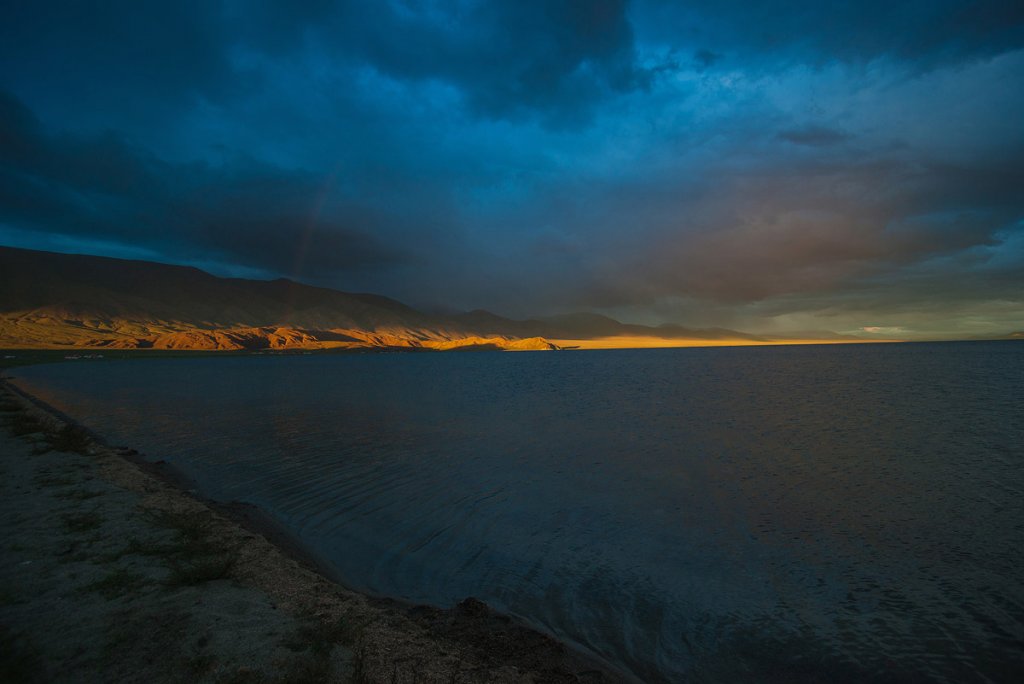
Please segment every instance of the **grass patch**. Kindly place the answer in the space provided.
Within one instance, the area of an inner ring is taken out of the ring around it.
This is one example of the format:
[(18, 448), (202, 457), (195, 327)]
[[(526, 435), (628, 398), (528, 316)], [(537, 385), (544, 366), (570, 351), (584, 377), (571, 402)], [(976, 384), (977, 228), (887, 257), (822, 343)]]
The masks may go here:
[(215, 684), (320, 684), (325, 682), (342, 681), (351, 682), (355, 684), (363, 684), (367, 679), (338, 679), (333, 670), (331, 661), (327, 659), (296, 657), (281, 663), (277, 672), (273, 674), (268, 674), (258, 671), (245, 668), (221, 673), (215, 678)]
[(41, 486), (67, 486), (76, 484), (80, 479), (72, 475), (53, 474), (46, 471), (35, 476), (33, 479), (34, 484)]
[(11, 630), (5, 626), (0, 625), (0, 681), (27, 684), (43, 681), (44, 666), (43, 661), (37, 649), (25, 635)]
[[(274, 682), (315, 682), (332, 681), (333, 662), (331, 656), (335, 647), (342, 644), (347, 645), (352, 643), (362, 634), (363, 626), (355, 625), (342, 616), (329, 620), (312, 618), (302, 624), (290, 635), (283, 640), (283, 646), (291, 651), (309, 655), (294, 659)], [(351, 662), (353, 669), (352, 676), (344, 681), (361, 682), (365, 680), (359, 653), (353, 653)], [(365, 648), (361, 653), (365, 659)]]
[(367, 663), (367, 649), (364, 644), (354, 652), (351, 662), (351, 672), (350, 681), (354, 684), (364, 684), (368, 682)]
[(188, 512), (159, 510), (147, 512), (146, 517), (155, 524), (175, 533), (174, 541), (167, 550), (167, 554), (186, 561), (197, 559), (201, 557), (222, 555), (224, 550), (212, 544), (209, 538), (212, 526), (212, 515), (207, 511), (198, 511)]
[(229, 577), (238, 557), (233, 554), (222, 554), (213, 556), (208, 556), (181, 561), (170, 561), (169, 566), (171, 571), (165, 583), (171, 587), (192, 586)]
[(93, 440), (88, 431), (80, 426), (67, 424), (55, 432), (49, 434), (47, 439), (51, 448), (57, 451), (86, 454)]
[(209, 538), (214, 516), (208, 511), (183, 511), (151, 510), (144, 514), (153, 523), (175, 533), (175, 541), (168, 547), (154, 547), (163, 551), (170, 573), (165, 583), (170, 587), (193, 586), (207, 582), (229, 578), (239, 555), (233, 550), (227, 550), (212, 543)]
[(54, 494), (55, 497), (65, 500), (74, 501), (85, 501), (102, 495), (102, 492), (88, 490), (78, 488), (74, 489), (61, 491)]
[(212, 525), (212, 515), (207, 511), (182, 511), (152, 510), (145, 511), (144, 516), (153, 524), (175, 532), (179, 543), (188, 545), (205, 543)]
[(62, 518), (66, 531), (74, 533), (80, 533), (96, 529), (101, 525), (104, 519), (100, 514), (94, 511), (63, 515)]
[(283, 645), (288, 649), (294, 652), (309, 650), (313, 655), (327, 657), (335, 645), (341, 643), (350, 643), (356, 631), (346, 619), (340, 617), (334, 620), (324, 621), (320, 620), (312, 621), (302, 624), (294, 633), (284, 640)]
[(328, 658), (294, 658), (287, 662), (278, 675), (269, 680), (275, 684), (311, 684), (331, 681), (332, 664)]
[(10, 590), (4, 588), (0, 590), (0, 607), (15, 605), (21, 602), (16, 597)]
[(195, 656), (191, 657), (186, 660), (186, 666), (192, 676), (196, 678), (202, 677), (212, 672), (216, 664), (216, 657), (212, 654), (200, 654)]
[(180, 551), (180, 547), (169, 544), (156, 541), (149, 541), (145, 542), (133, 536), (129, 541), (127, 545), (118, 550), (102, 555), (101, 560), (106, 563), (118, 561), (124, 557), (130, 555), (152, 557), (166, 557), (174, 555)]
[(8, 432), (13, 436), (20, 437), (44, 431), (44, 426), (40, 420), (35, 416), (23, 411), (8, 416), (5, 422)]
[[(188, 655), (185, 650), (189, 637), (190, 618), (187, 610), (175, 610), (174, 606), (165, 604), (147, 608), (144, 601), (142, 605), (122, 605), (120, 610), (113, 611), (104, 622), (104, 639), (99, 660), (104, 669), (113, 666), (133, 680), (159, 682), (191, 682), (196, 680), (183, 675), (184, 660)], [(148, 679), (130, 675), (150, 672)], [(119, 681), (108, 677), (105, 681)]]
[(109, 573), (105, 577), (82, 588), (82, 592), (94, 592), (98, 593), (108, 600), (122, 596), (149, 583), (142, 575), (123, 568), (119, 568)]
[(247, 668), (220, 673), (215, 680), (215, 684), (270, 684), (270, 681), (261, 673)]
[(72, 563), (80, 563), (88, 561), (93, 557), (92, 552), (85, 550), (74, 551), (73, 549), (68, 551), (59, 557), (58, 562), (63, 565), (66, 565)]

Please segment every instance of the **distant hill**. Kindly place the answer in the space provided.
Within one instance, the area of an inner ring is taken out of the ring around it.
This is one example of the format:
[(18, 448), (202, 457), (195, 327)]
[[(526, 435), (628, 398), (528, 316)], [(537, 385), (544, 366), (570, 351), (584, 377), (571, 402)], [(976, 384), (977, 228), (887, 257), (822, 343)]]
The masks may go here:
[(212, 349), (404, 347), (445, 348), (554, 348), (544, 340), (484, 339), (473, 330), (442, 318), (428, 316), (394, 300), (374, 294), (351, 294), (282, 279), (270, 281), (219, 278), (195, 268), (93, 256), (71, 255), (0, 247), (0, 347), (75, 347)]
[(1018, 340), (1019, 341), (1024, 341), (1024, 331), (1015, 331), (999, 335), (979, 336), (973, 337), (969, 339), (980, 341)]
[(622, 323), (609, 317), (592, 313), (577, 313), (519, 321), (504, 318), (483, 310), (478, 310), (449, 317), (453, 322), (487, 333), (503, 335), (540, 336), (552, 339), (573, 340), (590, 340), (602, 338), (654, 338), (666, 340), (715, 341), (724, 340), (737, 341), (766, 342), (767, 338), (737, 331), (719, 328), (705, 329), (692, 329), (675, 325), (649, 326)]
[(0, 348), (295, 349), (386, 348), (535, 350), (580, 346), (617, 347), (772, 343), (766, 338), (726, 329), (690, 329), (672, 325), (654, 327), (626, 324), (598, 314), (580, 313), (516, 321), (481, 310), (453, 315), (428, 315), (390, 298), (373, 294), (349, 293), (302, 284), (286, 279), (267, 281), (217, 277), (196, 268), (141, 261), (0, 247)]

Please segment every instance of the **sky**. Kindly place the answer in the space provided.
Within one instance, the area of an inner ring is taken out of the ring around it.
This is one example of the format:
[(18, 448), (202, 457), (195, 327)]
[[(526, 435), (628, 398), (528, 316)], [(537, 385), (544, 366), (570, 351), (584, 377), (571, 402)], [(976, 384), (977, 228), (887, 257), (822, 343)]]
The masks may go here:
[(993, 335), (1024, 329), (1024, 6), (1017, 0), (803, 2), (554, 0), (286, 2), (194, 1), (9, 3), (0, 26), (0, 244), (194, 265), (222, 276), (289, 278), (339, 289), (383, 293), (424, 309), (452, 311), (484, 308), (512, 318), (592, 310), (637, 323), (718, 326), (765, 333), (824, 330), (905, 339)]

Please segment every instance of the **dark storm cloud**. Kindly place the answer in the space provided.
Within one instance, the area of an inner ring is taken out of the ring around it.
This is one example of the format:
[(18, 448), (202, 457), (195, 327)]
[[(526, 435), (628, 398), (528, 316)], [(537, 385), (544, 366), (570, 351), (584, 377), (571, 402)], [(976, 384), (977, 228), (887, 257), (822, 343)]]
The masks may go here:
[[(548, 123), (563, 124), (581, 121), (608, 92), (623, 92), (647, 86), (651, 74), (636, 63), (633, 33), (622, 0), (528, 0), (524, 2), (448, 3), (342, 3), (332, 9), (314, 5), (302, 22), (294, 18), (284, 33), (309, 38), (327, 53), (370, 66), (391, 77), (402, 80), (434, 80), (451, 85), (462, 93), (472, 110), (485, 116), (507, 118), (539, 113)], [(261, 44), (279, 35), (278, 10), (255, 21), (253, 38)]]
[(839, 143), (848, 139), (849, 135), (833, 129), (817, 125), (808, 125), (803, 127), (787, 129), (778, 133), (779, 138), (798, 145), (817, 146), (825, 146)]
[(691, 2), (593, 0), (225, 2), (24, 3), (7, 11), (0, 33), (0, 129), (0, 230), (17, 231), (17, 244), (143, 254), (233, 272), (298, 276), (326, 285), (383, 292), (418, 304), (492, 308), (518, 316), (609, 306), (623, 316), (744, 326), (853, 325), (873, 307), (938, 327), (941, 305), (927, 305), (927, 297), (986, 312), (976, 325), (1002, 326), (1022, 300), (1014, 269), (1024, 254), (1024, 128), (1015, 114), (1024, 108), (1024, 13), (1019, 2)]
[[(77, 125), (79, 118), (95, 123), (145, 117), (149, 125), (158, 125), (193, 105), (197, 99), (222, 100), (241, 83), (233, 71), (223, 45), (224, 27), (220, 12), (213, 3), (194, 0), (159, 3), (113, 0), (99, 3), (63, 2), (13, 3), (6, 6), (0, 28), (0, 67), (8, 88), (15, 86), (42, 102), (66, 109), (62, 114)], [(109, 110), (116, 107), (130, 117), (109, 117)]]
[(743, 66), (776, 68), (778, 60), (823, 64), (834, 60), (865, 61), (885, 57), (925, 69), (943, 63), (993, 55), (1024, 44), (1024, 7), (1021, 3), (996, 0), (964, 2), (957, 0), (910, 0), (902, 3), (885, 0), (839, 0), (824, 3), (811, 0), (796, 0), (784, 3), (743, 0), (699, 0), (685, 3), (651, 0), (639, 3), (638, 24), (649, 38), (673, 44), (681, 40), (722, 54), (728, 67), (744, 59)]
[(723, 56), (705, 48), (695, 50), (693, 60), (699, 68), (704, 69), (711, 67), (715, 62), (719, 61)]
[(325, 211), (320, 180), (308, 174), (279, 169), (252, 162), (239, 168), (216, 168), (203, 164), (179, 165), (166, 163), (110, 134), (93, 137), (47, 134), (29, 110), (7, 94), (0, 94), (0, 220), (27, 231), (97, 239), (146, 247), (173, 258), (222, 261), (274, 273), (292, 274), (301, 265), (303, 275), (314, 278), (345, 269), (389, 266), (407, 259), (400, 247), (383, 245), (372, 236), (372, 229), (383, 220), (375, 210), (355, 203)]
[[(919, 160), (843, 161), (771, 167), (768, 171), (705, 170), (706, 178), (689, 196), (678, 196), (665, 180), (606, 195), (589, 207), (585, 220), (593, 227), (628, 217), (629, 224), (647, 227), (642, 240), (612, 225), (600, 232), (604, 244), (590, 245), (592, 263), (598, 264), (590, 278), (575, 282), (578, 302), (591, 301), (603, 306), (652, 305), (660, 298), (681, 294), (734, 305), (799, 293), (839, 292), (862, 281), (888, 282), (897, 298), (903, 270), (938, 257), (968, 253), (975, 248), (999, 246), (1010, 235), (1022, 233), (1024, 162), (967, 167), (936, 165), (921, 166)], [(962, 289), (963, 281), (938, 278), (934, 292)]]

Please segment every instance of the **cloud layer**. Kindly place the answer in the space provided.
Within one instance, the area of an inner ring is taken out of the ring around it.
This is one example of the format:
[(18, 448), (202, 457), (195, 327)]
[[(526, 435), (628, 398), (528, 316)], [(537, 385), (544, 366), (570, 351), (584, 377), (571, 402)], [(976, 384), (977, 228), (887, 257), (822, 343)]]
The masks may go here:
[(1024, 327), (1024, 88), (1024, 15), (1015, 2), (814, 3), (760, 3), (490, 2), (396, 0), (377, 3), (182, 3), (22, 4), (0, 28), (0, 227), (6, 244), (193, 263), (220, 273), (266, 277), (285, 275), (336, 287), (384, 292), (422, 306), (486, 307), (511, 316), (595, 308), (635, 321), (734, 326), (760, 330), (899, 328), (907, 336), (987, 334)]

